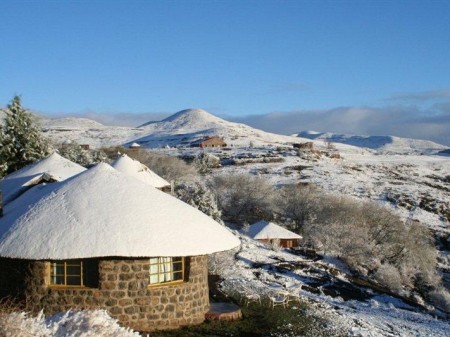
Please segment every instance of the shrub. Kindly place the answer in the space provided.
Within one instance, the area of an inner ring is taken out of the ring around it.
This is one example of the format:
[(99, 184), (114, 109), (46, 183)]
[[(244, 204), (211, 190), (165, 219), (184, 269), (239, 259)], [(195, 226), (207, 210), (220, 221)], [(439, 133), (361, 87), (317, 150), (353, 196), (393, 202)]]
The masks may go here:
[(104, 152), (100, 150), (96, 150), (86, 149), (81, 146), (75, 142), (73, 142), (66, 144), (61, 144), (57, 146), (58, 153), (62, 156), (82, 166), (86, 167), (100, 162), (107, 161), (108, 158)]
[(218, 207), (215, 195), (212, 192), (203, 182), (181, 182), (175, 186), (175, 193), (176, 197), (190, 205), (198, 209), (220, 223), (223, 224), (221, 217), (221, 213)]
[(272, 219), (275, 208), (274, 203), (276, 195), (274, 187), (268, 182), (262, 178), (241, 174), (229, 174), (215, 177), (211, 182), (212, 188), (216, 193), (219, 205), (225, 219), (242, 225), (245, 221), (251, 223), (261, 219)]
[(446, 312), (450, 312), (450, 295), (449, 291), (442, 287), (439, 287), (439, 288), (430, 292), (429, 295), (430, 298), (432, 303), (438, 308)]
[(382, 264), (374, 274), (375, 279), (382, 285), (397, 293), (401, 291), (402, 285), (402, 279), (398, 270), (396, 267), (388, 263)]
[(325, 253), (330, 253), (339, 257), (355, 270), (364, 275), (373, 274), (378, 281), (388, 287), (394, 292), (398, 292), (403, 286), (425, 292), (440, 285), (440, 279), (436, 271), (437, 251), (433, 244), (433, 238), (428, 230), (418, 222), (409, 221), (405, 222), (397, 215), (387, 208), (373, 202), (363, 202), (348, 198), (331, 196), (323, 196), (316, 199), (318, 204), (312, 221), (305, 223), (304, 233), (306, 241), (319, 242), (323, 247)]
[(212, 169), (220, 167), (220, 159), (217, 157), (211, 154), (205, 152), (201, 152), (194, 160), (194, 164), (198, 172), (203, 175), (210, 173), (211, 173)]

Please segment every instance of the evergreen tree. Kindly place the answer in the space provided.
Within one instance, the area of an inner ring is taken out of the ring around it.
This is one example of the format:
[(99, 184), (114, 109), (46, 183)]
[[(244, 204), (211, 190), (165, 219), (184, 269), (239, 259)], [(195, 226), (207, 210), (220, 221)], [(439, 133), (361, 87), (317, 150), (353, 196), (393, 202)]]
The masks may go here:
[(19, 96), (15, 96), (11, 102), (4, 111), (6, 115), (3, 124), (0, 128), (0, 177), (15, 171), (48, 155), (50, 151), (50, 148), (47, 141), (41, 136), (40, 129), (33, 115), (21, 106), (21, 100)]

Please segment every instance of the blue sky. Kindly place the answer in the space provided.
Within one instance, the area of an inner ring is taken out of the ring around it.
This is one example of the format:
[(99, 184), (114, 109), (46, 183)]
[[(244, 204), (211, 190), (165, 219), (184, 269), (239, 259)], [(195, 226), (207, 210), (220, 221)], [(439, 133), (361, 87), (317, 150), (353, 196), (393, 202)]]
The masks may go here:
[(296, 113), (329, 111), (341, 108), (365, 107), (376, 111), (390, 109), (411, 111), (411, 118), (450, 117), (450, 1), (363, 1), (245, 1), (181, 1), (18, 1), (2, 0), (0, 4), (2, 50), (0, 54), (0, 105), (6, 105), (14, 94), (21, 94), (25, 106), (45, 114), (94, 114), (125, 118), (125, 113), (140, 115), (155, 113), (172, 113), (188, 107), (203, 108), (216, 115), (237, 119), (273, 113)]

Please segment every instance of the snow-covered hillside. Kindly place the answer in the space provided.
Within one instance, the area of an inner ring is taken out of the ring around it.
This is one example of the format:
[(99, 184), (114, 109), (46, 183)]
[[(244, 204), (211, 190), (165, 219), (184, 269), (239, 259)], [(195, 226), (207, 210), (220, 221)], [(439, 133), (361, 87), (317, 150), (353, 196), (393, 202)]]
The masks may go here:
[(277, 152), (270, 154), (282, 159), (276, 162), (256, 161), (260, 157), (266, 155), (268, 150), (261, 149), (234, 149), (235, 153), (216, 153), (217, 156), (255, 159), (253, 163), (245, 165), (227, 165), (215, 171), (216, 175), (231, 173), (247, 173), (257, 175), (269, 181), (278, 186), (289, 184), (302, 184), (309, 183), (320, 187), (327, 193), (350, 196), (360, 199), (388, 203), (405, 218), (415, 219), (429, 226), (450, 234), (450, 157), (444, 156), (410, 155), (383, 155), (366, 152), (361, 153), (349, 152), (343, 148), (339, 149), (340, 159), (330, 158), (324, 155), (306, 155), (298, 156), (294, 150)]
[(316, 140), (321, 140), (325, 142), (339, 143), (377, 150), (377, 153), (388, 154), (431, 154), (448, 148), (448, 147), (431, 141), (407, 138), (403, 138), (391, 136), (364, 136), (360, 135), (338, 134), (327, 132), (302, 131), (296, 136)]
[(259, 130), (243, 124), (229, 122), (200, 109), (187, 109), (176, 113), (161, 121), (152, 121), (135, 128), (110, 126), (106, 126), (92, 120), (80, 118), (41, 119), (43, 134), (55, 143), (74, 141), (80, 144), (88, 144), (92, 148), (125, 144), (128, 145), (134, 142), (139, 143), (142, 147), (153, 148), (189, 146), (191, 142), (207, 136), (215, 136), (222, 137), (229, 146), (238, 146), (284, 145), (309, 140), (295, 137), (270, 133)]
[(40, 119), (43, 135), (51, 140), (54, 144), (64, 143), (72, 141), (81, 144), (86, 144), (93, 148), (97, 148), (118, 145), (126, 143), (142, 135), (143, 130), (138, 128), (107, 126), (92, 120), (84, 118), (75, 118)]
[(252, 128), (244, 124), (229, 122), (213, 115), (201, 109), (185, 109), (159, 122), (152, 122), (142, 125), (145, 136), (134, 140), (142, 146), (150, 148), (159, 148), (167, 145), (171, 147), (181, 145), (187, 146), (192, 142), (205, 136), (215, 136), (222, 137), (227, 144), (234, 147), (270, 145), (284, 145), (302, 141), (295, 137), (275, 134)]

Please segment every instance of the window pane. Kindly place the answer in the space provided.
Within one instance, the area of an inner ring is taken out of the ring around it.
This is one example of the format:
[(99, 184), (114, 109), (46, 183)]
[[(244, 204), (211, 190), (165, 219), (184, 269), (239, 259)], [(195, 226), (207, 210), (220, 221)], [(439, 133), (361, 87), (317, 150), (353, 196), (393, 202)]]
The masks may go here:
[(52, 276), (51, 279), (51, 284), (56, 285), (64, 285), (64, 276)]
[(79, 265), (67, 265), (66, 271), (68, 275), (81, 275), (81, 266)]
[(154, 284), (159, 283), (159, 281), (158, 274), (152, 274), (154, 275), (150, 275), (150, 284)]
[(174, 263), (173, 266), (173, 270), (176, 271), (181, 271), (183, 266), (181, 262), (177, 262), (179, 263)]
[(177, 272), (173, 274), (173, 280), (180, 280), (184, 277), (183, 276), (181, 272)]
[(63, 275), (64, 273), (64, 264), (62, 263), (56, 263), (52, 264), (52, 274), (55, 275)]
[(149, 278), (150, 284), (156, 284), (160, 283), (171, 282), (179, 280), (183, 280), (184, 274), (183, 261), (183, 257), (160, 257), (158, 258), (150, 258), (150, 267)]
[(70, 285), (74, 286), (79, 285), (77, 286), (81, 285), (81, 280), (80, 276), (68, 276), (66, 277), (67, 283), (66, 285), (70, 286)]
[(92, 259), (81, 260), (77, 259), (78, 260), (68, 260), (64, 261), (50, 262), (50, 285), (69, 286), (79, 286), (98, 287), (98, 260)]

